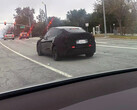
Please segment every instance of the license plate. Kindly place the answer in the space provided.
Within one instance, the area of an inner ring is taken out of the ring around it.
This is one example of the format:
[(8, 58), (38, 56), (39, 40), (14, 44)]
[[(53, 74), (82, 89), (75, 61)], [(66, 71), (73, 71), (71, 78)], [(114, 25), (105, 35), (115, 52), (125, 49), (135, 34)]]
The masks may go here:
[(84, 39), (82, 40), (78, 40), (77, 39), (76, 44), (84, 44), (88, 43), (88, 40)]

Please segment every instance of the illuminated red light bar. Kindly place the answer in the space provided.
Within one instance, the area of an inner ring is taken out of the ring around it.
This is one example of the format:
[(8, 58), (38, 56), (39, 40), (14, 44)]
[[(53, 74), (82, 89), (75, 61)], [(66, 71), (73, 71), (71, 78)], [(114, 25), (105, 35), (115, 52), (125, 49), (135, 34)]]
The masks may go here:
[(77, 48), (74, 46), (72, 46), (72, 49)]
[(50, 21), (47, 27), (46, 26), (46, 30), (48, 30), (50, 26), (51, 26), (53, 21), (54, 21), (54, 16)]

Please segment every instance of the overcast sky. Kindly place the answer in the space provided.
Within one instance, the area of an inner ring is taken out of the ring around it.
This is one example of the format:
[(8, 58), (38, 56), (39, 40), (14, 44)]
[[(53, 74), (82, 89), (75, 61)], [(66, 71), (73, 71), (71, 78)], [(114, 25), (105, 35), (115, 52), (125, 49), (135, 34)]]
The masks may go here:
[[(42, 1), (46, 3), (47, 5), (48, 16), (56, 16), (62, 19), (65, 19), (66, 17), (66, 15), (67, 11), (75, 9), (79, 9), (84, 8), (88, 13), (92, 13), (93, 11), (94, 4), (96, 0), (0, 0), (0, 23), (4, 22), (4, 21), (9, 22), (14, 22), (13, 15), (14, 13), (15, 15), (15, 9), (18, 7), (26, 7), (28, 6), (35, 9), (35, 16), (39, 14), (39, 8), (44, 9), (44, 4), (43, 6)], [(4, 27), (0, 24), (0, 29)]]

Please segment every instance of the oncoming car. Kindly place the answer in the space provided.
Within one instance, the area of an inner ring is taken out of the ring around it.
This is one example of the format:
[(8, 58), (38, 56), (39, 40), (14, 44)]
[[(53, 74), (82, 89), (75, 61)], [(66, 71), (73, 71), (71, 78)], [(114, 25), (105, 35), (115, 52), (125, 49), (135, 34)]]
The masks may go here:
[(27, 32), (24, 32), (20, 33), (19, 39), (21, 39), (25, 38), (29, 39), (29, 34)]
[(3, 38), (5, 40), (10, 39), (14, 40), (15, 38), (14, 33), (10, 32), (8, 33), (6, 33)]
[(64, 56), (77, 55), (85, 54), (88, 57), (92, 57), (94, 54), (96, 50), (96, 45), (95, 40), (93, 35), (92, 37), (92, 35), (81, 28), (79, 27), (54, 27), (50, 29), (44, 37), (45, 38), (40, 39), (37, 43), (37, 51), (39, 56), (43, 55), (48, 54), (52, 55), (54, 60), (60, 60), (60, 58)]

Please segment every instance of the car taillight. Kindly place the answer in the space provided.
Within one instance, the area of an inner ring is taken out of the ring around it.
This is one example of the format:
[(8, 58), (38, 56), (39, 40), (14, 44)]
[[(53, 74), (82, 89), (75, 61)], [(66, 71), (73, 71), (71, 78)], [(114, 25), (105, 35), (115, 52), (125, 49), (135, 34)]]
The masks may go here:
[(4, 36), (7, 37), (7, 35)]
[(14, 35), (11, 36), (14, 37)]
[(90, 47), (93, 45), (89, 44), (89, 48)]

